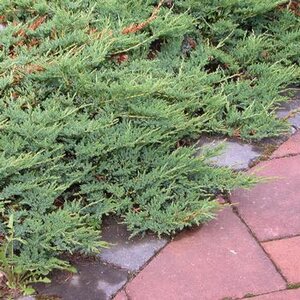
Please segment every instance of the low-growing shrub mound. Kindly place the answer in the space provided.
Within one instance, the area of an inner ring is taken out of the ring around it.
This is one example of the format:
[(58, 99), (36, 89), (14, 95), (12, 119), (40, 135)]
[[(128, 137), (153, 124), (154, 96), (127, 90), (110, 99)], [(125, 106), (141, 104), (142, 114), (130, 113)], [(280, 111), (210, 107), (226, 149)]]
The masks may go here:
[(0, 231), (2, 239), (1, 268), (11, 290), (33, 281), (43, 280), (52, 268), (68, 268), (68, 264), (57, 257), (64, 252), (94, 253), (107, 244), (100, 240), (101, 219), (106, 215), (119, 214), (134, 235), (150, 230), (158, 234), (171, 234), (185, 227), (210, 220), (220, 207), (215, 198), (217, 194), (239, 187), (249, 187), (257, 180), (224, 168), (211, 167), (208, 159), (215, 154), (215, 150), (206, 149), (199, 157), (194, 157), (195, 150), (188, 145), (203, 133), (221, 134), (248, 139), (258, 139), (282, 134), (288, 130), (288, 124), (276, 118), (274, 111), (279, 104), (287, 99), (281, 92), (290, 84), (299, 81), (300, 38), (299, 5), (294, 1), (255, 1), (221, 0), (217, 1), (177, 0), (158, 1), (74, 0), (37, 1), (29, 0), (2, 0), (0, 4), (0, 150)]

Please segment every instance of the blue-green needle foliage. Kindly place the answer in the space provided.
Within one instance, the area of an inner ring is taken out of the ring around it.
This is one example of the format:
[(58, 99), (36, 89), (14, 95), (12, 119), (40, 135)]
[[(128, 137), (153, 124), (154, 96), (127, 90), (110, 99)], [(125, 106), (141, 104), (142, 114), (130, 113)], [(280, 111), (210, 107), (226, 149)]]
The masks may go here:
[(213, 168), (207, 160), (215, 153), (209, 151), (196, 158), (194, 149), (186, 144), (204, 133), (221, 134), (249, 139), (257, 139), (279, 135), (288, 130), (287, 124), (275, 117), (274, 111), (279, 104), (287, 99), (281, 92), (290, 84), (299, 80), (300, 28), (298, 12), (288, 8), (288, 1), (192, 0), (157, 1), (143, 0), (54, 0), (2, 0), (0, 4), (0, 23), (6, 27), (0, 33), (0, 229), (4, 244), (10, 228), (14, 229), (13, 247), (14, 257), (11, 262), (26, 270), (38, 270), (44, 275), (59, 263), (52, 261), (61, 253), (78, 251), (90, 254), (106, 244), (100, 241), (101, 218), (109, 214), (120, 215), (134, 235), (149, 230), (159, 234), (171, 234), (185, 227), (211, 220), (220, 206), (215, 199), (215, 193), (229, 191), (235, 187), (250, 187), (256, 180), (224, 168)]

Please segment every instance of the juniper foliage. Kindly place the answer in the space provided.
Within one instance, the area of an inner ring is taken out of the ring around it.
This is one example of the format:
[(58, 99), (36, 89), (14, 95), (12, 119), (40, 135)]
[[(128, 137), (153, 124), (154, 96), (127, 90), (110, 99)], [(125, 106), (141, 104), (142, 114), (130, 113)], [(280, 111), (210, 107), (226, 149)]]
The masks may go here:
[(133, 234), (150, 230), (159, 234), (171, 234), (182, 228), (210, 220), (220, 207), (215, 198), (216, 192), (225, 192), (237, 187), (249, 187), (257, 180), (221, 167), (216, 169), (209, 164), (209, 158), (215, 154), (215, 150), (206, 150), (198, 157), (194, 157), (194, 149), (185, 144), (203, 133), (222, 134), (249, 139), (257, 139), (279, 135), (289, 129), (287, 123), (276, 118), (274, 111), (280, 103), (288, 99), (280, 93), (287, 85), (299, 81), (299, 52), (300, 26), (298, 12), (289, 8), (286, 1), (192, 0), (157, 1), (75, 0), (36, 1), (30, 0), (2, 0), (0, 4), (0, 21), (6, 26), (0, 33), (0, 202), (1, 221), (0, 228), (4, 241), (9, 232), (8, 221), (13, 216), (15, 237), (25, 242), (12, 241), (16, 258), (13, 262), (31, 270), (40, 270), (45, 276), (53, 267), (53, 259), (65, 251), (91, 253), (106, 245), (100, 241), (99, 231), (102, 217), (109, 214), (120, 214)]

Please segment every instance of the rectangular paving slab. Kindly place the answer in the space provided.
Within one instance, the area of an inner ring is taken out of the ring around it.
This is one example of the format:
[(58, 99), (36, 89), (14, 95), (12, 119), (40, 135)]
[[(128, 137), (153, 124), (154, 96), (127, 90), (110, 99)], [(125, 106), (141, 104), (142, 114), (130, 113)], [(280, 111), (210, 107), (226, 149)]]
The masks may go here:
[(300, 236), (296, 237), (290, 238), (285, 239), (266, 242), (262, 244), (264, 248), (269, 255), (280, 270), (289, 283), (300, 283)]
[(247, 169), (250, 163), (258, 158), (261, 154), (261, 150), (249, 144), (242, 143), (242, 142), (231, 139), (224, 140), (224, 139), (217, 137), (208, 137), (204, 136), (197, 142), (196, 147), (199, 147), (197, 155), (201, 155), (201, 153), (206, 147), (213, 148), (220, 147), (222, 144), (224, 148), (220, 154), (212, 158), (210, 162), (214, 165), (224, 167), (229, 167), (236, 170), (240, 170)]
[(200, 228), (185, 232), (181, 234), (164, 248), (125, 288), (130, 300), (151, 300), (155, 299), (164, 300), (186, 300), (190, 299), (213, 300), (222, 299), (226, 297), (242, 297), (249, 293), (258, 294), (279, 290), (285, 288), (285, 282), (273, 265), (260, 246), (250, 234), (246, 227), (230, 208), (226, 208), (217, 219)]
[(251, 229), (260, 241), (264, 241), (286, 237), (300, 234), (300, 156), (277, 159), (261, 163), (254, 169), (256, 174), (274, 178), (265, 183), (259, 184), (250, 190), (240, 190), (233, 192), (231, 198), (232, 202), (237, 203), (237, 208), (241, 216)]

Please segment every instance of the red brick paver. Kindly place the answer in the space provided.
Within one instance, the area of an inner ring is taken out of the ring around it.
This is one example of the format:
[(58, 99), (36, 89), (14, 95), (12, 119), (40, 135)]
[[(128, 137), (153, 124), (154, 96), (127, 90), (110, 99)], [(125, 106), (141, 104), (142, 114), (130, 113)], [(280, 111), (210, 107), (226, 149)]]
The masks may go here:
[(300, 234), (300, 154), (299, 156), (277, 159), (261, 163), (256, 168), (256, 170), (260, 169), (256, 174), (267, 176), (277, 177), (278, 178), (266, 183), (257, 185), (256, 187), (250, 190), (241, 190), (234, 192), (231, 198), (234, 203), (238, 203), (238, 210), (241, 216), (255, 234), (260, 241), (264, 241), (279, 238)]
[[(253, 189), (246, 191), (235, 191), (232, 195), (231, 199), (233, 203), (237, 203), (238, 216), (229, 207), (220, 213), (217, 219), (199, 229), (195, 229), (181, 234), (167, 246), (126, 287), (128, 299), (133, 300), (199, 300), (248, 299), (246, 295), (255, 297), (249, 298), (256, 300), (300, 300), (300, 289), (288, 290), (287, 284), (298, 284), (300, 280), (300, 132), (274, 152), (272, 160), (260, 163), (254, 170), (256, 174), (274, 178), (267, 182), (259, 184)], [(126, 294), (121, 292), (114, 300), (126, 300)]]
[(265, 249), (275, 263), (281, 271), (289, 283), (300, 283), (300, 236), (296, 237), (268, 242), (262, 244)]
[(245, 298), (248, 300), (299, 300), (300, 298), (300, 289), (296, 289), (294, 290), (288, 290), (272, 293), (251, 298)]
[(285, 288), (285, 282), (275, 269), (271, 262), (240, 220), (228, 207), (219, 215), (218, 219), (196, 230), (181, 234), (177, 239), (164, 248), (158, 256), (132, 281), (127, 285), (126, 290), (131, 300), (186, 300), (190, 299), (217, 300), (226, 297), (242, 297), (248, 293), (259, 294), (279, 290)]
[(285, 156), (290, 155), (300, 154), (300, 132), (299, 132), (294, 135), (287, 141), (280, 146), (272, 155), (271, 158), (281, 157)]

